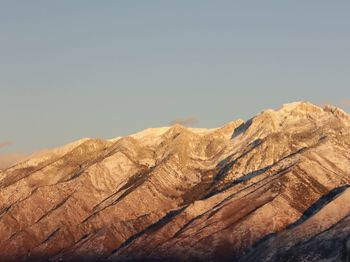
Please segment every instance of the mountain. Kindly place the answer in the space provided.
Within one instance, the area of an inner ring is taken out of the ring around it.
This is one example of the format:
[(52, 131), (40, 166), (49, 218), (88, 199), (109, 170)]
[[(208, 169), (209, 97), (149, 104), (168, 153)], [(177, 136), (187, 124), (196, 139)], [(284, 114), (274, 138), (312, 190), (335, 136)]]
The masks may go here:
[(0, 261), (280, 261), (350, 261), (350, 116), (339, 108), (328, 106), (322, 108), (306, 102), (299, 102), (285, 105), (277, 110), (266, 110), (246, 122), (238, 120), (216, 129), (194, 129), (176, 125), (169, 127), (148, 129), (136, 134), (111, 140), (83, 139), (57, 149), (47, 151), (0, 172)]

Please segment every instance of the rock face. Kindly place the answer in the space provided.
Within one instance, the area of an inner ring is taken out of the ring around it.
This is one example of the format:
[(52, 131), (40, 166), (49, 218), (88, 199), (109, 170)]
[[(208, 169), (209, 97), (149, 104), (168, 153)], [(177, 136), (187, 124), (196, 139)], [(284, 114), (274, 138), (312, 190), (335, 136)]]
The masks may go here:
[(110, 140), (84, 139), (54, 150), (47, 151), (26, 161), (0, 172), (0, 261), (166, 261), (350, 261), (350, 158), (350, 116), (341, 110), (331, 106), (321, 108), (309, 103), (300, 102), (286, 105), (278, 110), (267, 110), (246, 122), (238, 120), (216, 129), (189, 129), (178, 125), (164, 128), (148, 129), (137, 134)]

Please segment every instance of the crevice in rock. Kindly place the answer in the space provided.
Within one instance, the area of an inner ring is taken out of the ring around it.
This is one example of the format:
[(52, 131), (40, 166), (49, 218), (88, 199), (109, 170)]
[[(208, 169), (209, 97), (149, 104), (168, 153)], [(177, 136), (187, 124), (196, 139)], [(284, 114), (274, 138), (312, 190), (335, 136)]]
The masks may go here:
[(311, 217), (315, 215), (317, 213), (325, 206), (332, 201), (341, 195), (346, 189), (350, 187), (350, 185), (343, 185), (345, 186), (338, 187), (333, 189), (328, 193), (324, 195), (321, 197), (307, 209), (299, 219), (292, 224), (287, 227), (286, 229), (291, 229), (301, 224)]

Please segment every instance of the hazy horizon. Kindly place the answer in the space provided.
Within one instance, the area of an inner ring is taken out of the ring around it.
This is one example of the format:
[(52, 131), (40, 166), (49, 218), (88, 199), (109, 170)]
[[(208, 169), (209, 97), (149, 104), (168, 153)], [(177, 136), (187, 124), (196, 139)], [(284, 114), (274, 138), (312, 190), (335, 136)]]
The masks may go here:
[(151, 1), (98, 2), (88, 1), (71, 1), (49, 2), (42, 1), (20, 2), (8, 1), (0, 4), (0, 53), (2, 60), (0, 71), (0, 115), (2, 123), (0, 131), (0, 154), (32, 151), (59, 146), (84, 137), (110, 138), (134, 133), (146, 128), (164, 126), (179, 120), (195, 127), (216, 127), (238, 118), (248, 119), (264, 109), (277, 108), (283, 104), (296, 101), (309, 101), (316, 104), (332, 103), (349, 112), (350, 108), (350, 32), (349, 2), (308, 1), (300, 2), (257, 1), (240, 3), (229, 1), (179, 1), (173, 2)]

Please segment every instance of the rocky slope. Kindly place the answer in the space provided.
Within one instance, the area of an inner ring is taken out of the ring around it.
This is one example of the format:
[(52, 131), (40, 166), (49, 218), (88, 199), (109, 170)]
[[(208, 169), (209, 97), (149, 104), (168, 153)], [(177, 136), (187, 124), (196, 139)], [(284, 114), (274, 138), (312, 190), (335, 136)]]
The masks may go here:
[(0, 261), (146, 261), (347, 261), (350, 257), (350, 161), (350, 116), (341, 110), (331, 106), (321, 108), (309, 103), (300, 102), (285, 105), (279, 110), (267, 110), (246, 122), (238, 120), (216, 129), (189, 129), (178, 125), (164, 128), (148, 129), (137, 134), (110, 140), (84, 139), (54, 150), (47, 151), (26, 161), (0, 172)]

